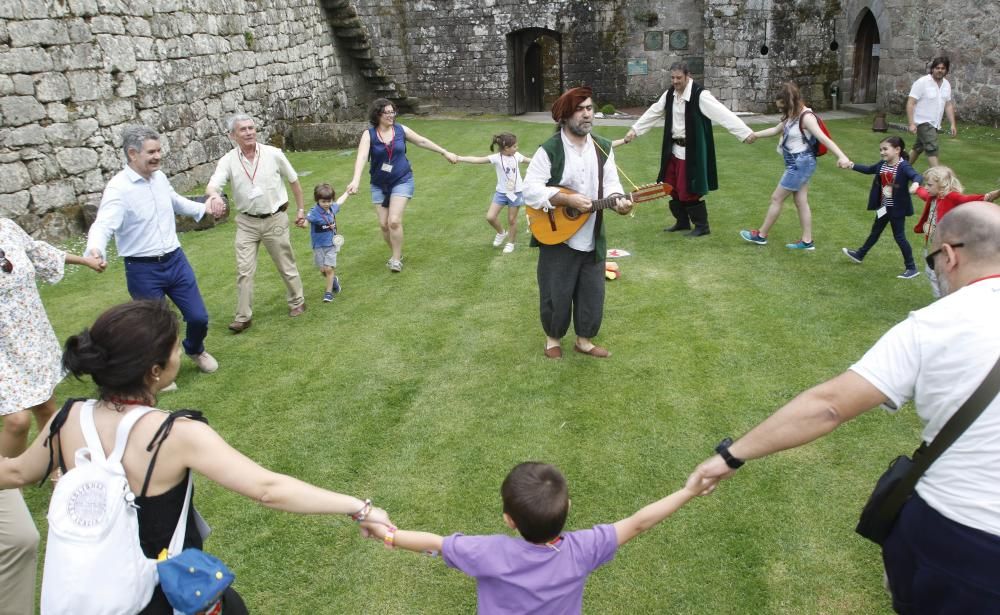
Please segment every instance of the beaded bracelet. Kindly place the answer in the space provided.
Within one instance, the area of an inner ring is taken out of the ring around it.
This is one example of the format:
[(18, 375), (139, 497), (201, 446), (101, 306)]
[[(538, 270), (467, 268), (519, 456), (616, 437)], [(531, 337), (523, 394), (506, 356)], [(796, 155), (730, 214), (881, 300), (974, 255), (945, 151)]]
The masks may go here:
[(394, 549), (395, 547), (394, 541), (395, 537), (395, 532), (399, 529), (394, 526), (389, 526), (386, 532), (386, 534), (383, 540), (384, 546), (389, 549)]
[(349, 515), (352, 520), (359, 523), (366, 520), (372, 509), (372, 503), (370, 499), (365, 499), (362, 508), (357, 512)]

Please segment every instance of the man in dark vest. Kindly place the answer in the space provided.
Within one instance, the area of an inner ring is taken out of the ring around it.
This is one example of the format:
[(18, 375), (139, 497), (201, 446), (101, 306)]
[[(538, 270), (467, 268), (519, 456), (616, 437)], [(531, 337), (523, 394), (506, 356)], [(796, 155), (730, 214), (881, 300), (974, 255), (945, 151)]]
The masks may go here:
[[(618, 176), (610, 141), (591, 133), (594, 110), (590, 87), (577, 87), (565, 92), (552, 106), (552, 117), (560, 125), (555, 134), (543, 144), (533, 156), (525, 177), (524, 192), (525, 202), (531, 207), (545, 210), (558, 207), (568, 207), (587, 213), (593, 210), (592, 200), (624, 193)], [(531, 244), (539, 247), (537, 270), (541, 323), (546, 336), (544, 355), (555, 360), (562, 357), (561, 338), (567, 333), (571, 319), (577, 337), (574, 348), (577, 352), (600, 358), (608, 357), (611, 353), (591, 341), (599, 330), (603, 316), (606, 244), (604, 236), (602, 211), (598, 210), (566, 241), (552, 245), (540, 244), (533, 239)], [(632, 203), (626, 198), (617, 198), (613, 208), (622, 215), (631, 211)], [(560, 187), (573, 191), (563, 193)]]
[(664, 120), (664, 133), (660, 167), (657, 180), (673, 186), (670, 210), (676, 222), (664, 230), (670, 232), (688, 230), (685, 235), (695, 237), (710, 234), (706, 204), (702, 199), (708, 192), (719, 187), (711, 122), (717, 122), (742, 141), (749, 144), (755, 140), (752, 130), (737, 116), (700, 85), (692, 80), (686, 63), (676, 63), (670, 67), (672, 89), (667, 90), (631, 127), (625, 137), (626, 144)]

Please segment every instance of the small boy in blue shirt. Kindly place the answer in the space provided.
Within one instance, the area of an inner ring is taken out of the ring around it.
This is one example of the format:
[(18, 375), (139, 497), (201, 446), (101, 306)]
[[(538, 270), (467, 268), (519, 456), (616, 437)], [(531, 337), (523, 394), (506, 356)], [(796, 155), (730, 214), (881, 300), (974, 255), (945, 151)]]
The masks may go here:
[(323, 183), (314, 187), (314, 198), (316, 203), (306, 215), (306, 219), (309, 223), (311, 243), (314, 255), (314, 262), (326, 279), (326, 287), (323, 298), (323, 302), (331, 302), (334, 298), (334, 293), (340, 293), (341, 287), (336, 273), (337, 255), (344, 238), (337, 232), (336, 215), (350, 194), (346, 191), (335, 201), (335, 192), (329, 184)]

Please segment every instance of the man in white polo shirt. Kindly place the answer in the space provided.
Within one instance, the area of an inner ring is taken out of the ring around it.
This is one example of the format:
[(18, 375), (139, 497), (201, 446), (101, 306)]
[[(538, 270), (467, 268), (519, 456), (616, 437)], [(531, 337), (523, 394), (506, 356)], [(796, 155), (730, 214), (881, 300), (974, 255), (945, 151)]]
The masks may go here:
[[(695, 469), (703, 478), (725, 479), (746, 461), (815, 441), (857, 416), (880, 405), (893, 412), (912, 400), (923, 426), (922, 439), (928, 443), (980, 385), (1000, 354), (1000, 207), (980, 201), (961, 206), (942, 219), (926, 261), (937, 273), (945, 296), (894, 326), (848, 371), (797, 396), (736, 442), (726, 439), (715, 449), (718, 453)], [(895, 609), (900, 613), (999, 613), (1000, 604), (1000, 401), (998, 397), (924, 473), (883, 546), (883, 558)]]
[(941, 130), (942, 117), (946, 112), (950, 123), (950, 135), (955, 136), (957, 132), (954, 108), (950, 84), (945, 77), (950, 69), (950, 61), (948, 57), (942, 56), (932, 60), (929, 74), (920, 78), (912, 85), (907, 101), (906, 108), (909, 132), (918, 136), (910, 153), (909, 163), (914, 166), (921, 151), (926, 152), (930, 166), (939, 166), (937, 133)]
[(296, 224), (302, 226), (305, 222), (303, 194), (296, 172), (280, 149), (257, 142), (254, 120), (248, 115), (236, 114), (227, 121), (228, 130), (235, 147), (220, 159), (206, 189), (208, 196), (219, 196), (227, 183), (231, 184), (234, 204), (239, 213), (236, 217), (237, 228), (235, 241), (238, 300), (235, 318), (228, 328), (238, 334), (249, 328), (252, 322), (253, 287), (260, 244), (264, 245), (286, 285), (286, 297), (290, 317), (297, 317), (305, 311), (303, 288), (290, 242), (287, 210), (288, 198), (285, 181), (291, 186), (297, 207)]

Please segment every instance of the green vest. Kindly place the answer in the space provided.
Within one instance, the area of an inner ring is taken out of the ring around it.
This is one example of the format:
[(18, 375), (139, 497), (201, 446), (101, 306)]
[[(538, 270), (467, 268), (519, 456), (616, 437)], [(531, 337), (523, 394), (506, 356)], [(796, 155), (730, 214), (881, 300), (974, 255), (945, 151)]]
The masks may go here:
[[(552, 187), (562, 186), (562, 177), (565, 165), (565, 155), (560, 128), (556, 133), (540, 146), (548, 156), (551, 164), (550, 173), (550, 178), (546, 185)], [(597, 211), (595, 225), (595, 248), (594, 253), (596, 262), (605, 262), (607, 249), (603, 225), (603, 211)], [(596, 147), (599, 165), (602, 169), (608, 158), (606, 153), (611, 151), (611, 141), (595, 134), (590, 135), (599, 147)], [(598, 198), (603, 198), (603, 182), (600, 183)], [(533, 236), (529, 245), (537, 247), (538, 243)]]

